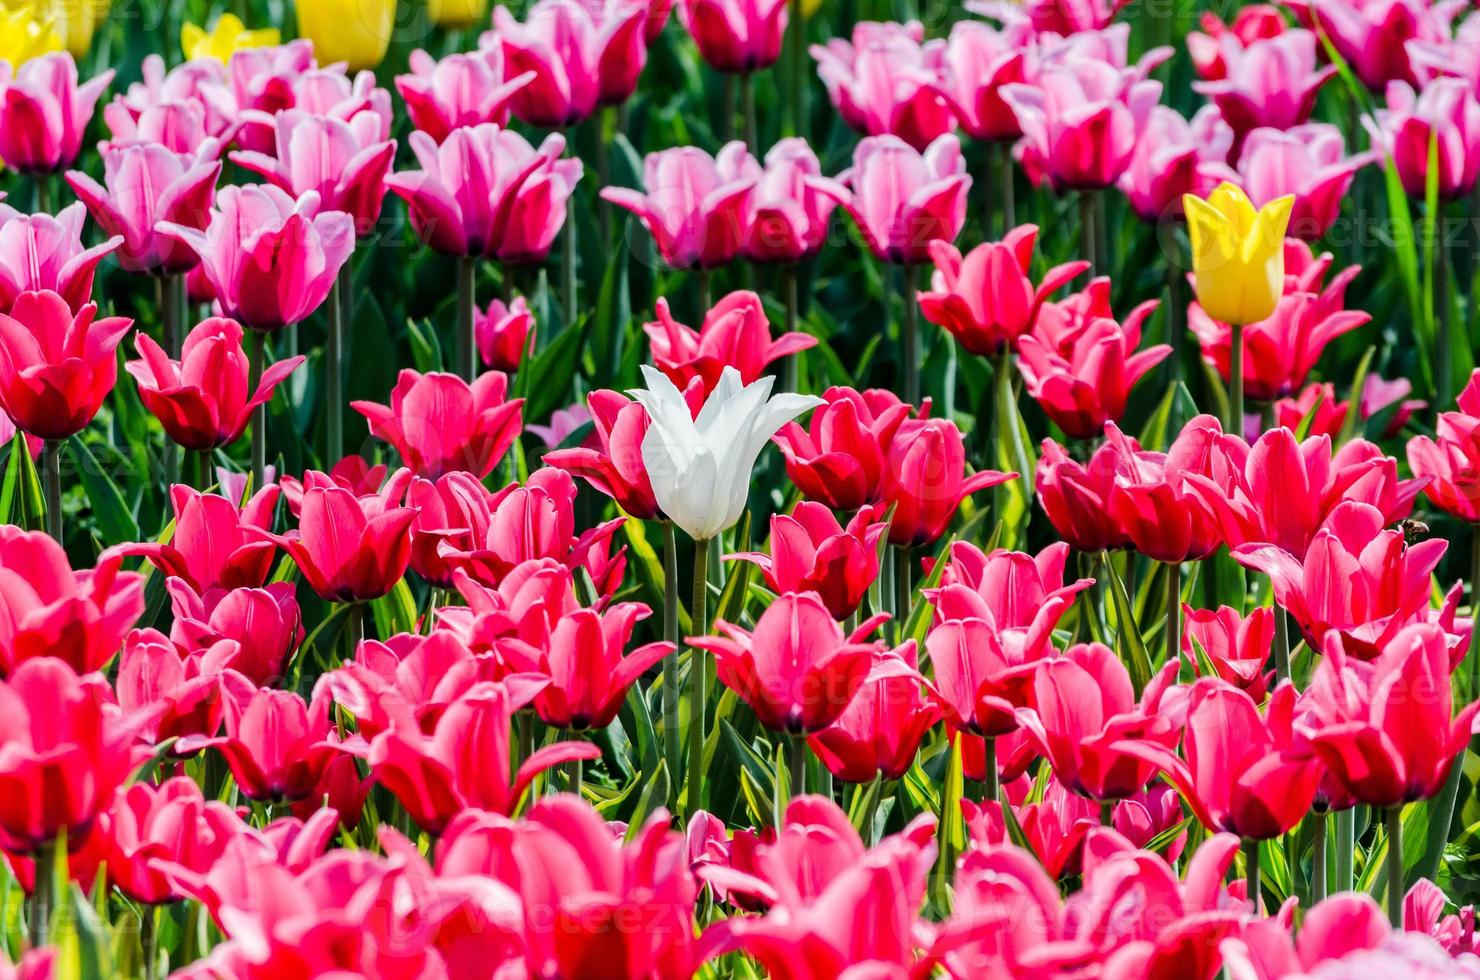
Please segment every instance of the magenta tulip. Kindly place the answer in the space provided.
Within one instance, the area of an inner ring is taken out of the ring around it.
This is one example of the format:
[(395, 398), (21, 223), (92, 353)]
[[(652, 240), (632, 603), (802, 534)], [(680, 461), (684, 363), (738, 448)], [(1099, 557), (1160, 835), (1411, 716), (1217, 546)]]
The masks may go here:
[(1295, 204), (1289, 223), (1289, 235), (1313, 242), (1325, 235), (1339, 214), (1342, 201), (1350, 187), (1356, 171), (1374, 160), (1374, 154), (1358, 154), (1347, 158), (1341, 132), (1336, 126), (1323, 123), (1310, 123), (1283, 131), (1267, 128), (1254, 129), (1245, 138), (1239, 159), (1237, 184), (1242, 187), (1256, 208), (1286, 195), (1295, 195)]
[[(1363, 119), (1373, 141), (1390, 157), (1408, 196), (1423, 200), (1431, 174), (1437, 182), (1438, 194), (1447, 201), (1468, 195), (1480, 178), (1480, 102), (1474, 84), (1459, 78), (1437, 78), (1418, 91), (1402, 81), (1392, 82), (1386, 89), (1386, 108), (1377, 110), (1375, 124)], [(1430, 147), (1436, 148), (1436, 167), (1430, 172)]]
[(1476, 371), (1456, 401), (1459, 411), (1440, 413), (1437, 422), (1437, 439), (1417, 435), (1407, 445), (1407, 457), (1414, 476), (1429, 479), (1423, 491), (1430, 502), (1441, 510), (1473, 524), (1480, 523), (1480, 426), (1480, 371)]
[(785, 460), (788, 478), (808, 497), (838, 510), (853, 511), (881, 500), (892, 443), (902, 425), (912, 414), (913, 409), (888, 390), (874, 389), (861, 392), (845, 387), (831, 387), (823, 393), (824, 404), (812, 414), (808, 430), (793, 421), (782, 428), (774, 438)]
[(1218, 107), (1226, 121), (1240, 137), (1259, 127), (1286, 129), (1307, 122), (1313, 110), (1318, 90), (1336, 74), (1336, 67), (1317, 68), (1317, 37), (1308, 30), (1290, 29), (1272, 38), (1258, 39), (1241, 48), (1235, 39), (1225, 37), (1221, 51), (1225, 67), (1224, 78), (1192, 83), (1195, 90), (1210, 97)]
[(8, 167), (23, 173), (46, 174), (57, 172), (70, 166), (78, 159), (86, 129), (100, 96), (113, 79), (114, 71), (106, 70), (85, 83), (79, 84), (77, 65), (69, 53), (57, 52), (42, 55), (14, 68), (7, 62), (0, 72), (0, 157)]
[(530, 125), (549, 128), (567, 128), (587, 118), (599, 105), (618, 105), (631, 96), (646, 61), (648, 8), (642, 3), (589, 5), (576, 0), (536, 0), (521, 23), (502, 5), (493, 13), (494, 37), (501, 46), (508, 75), (533, 72), (535, 77), (512, 95), (513, 114)]
[(509, 379), (499, 371), (482, 374), (470, 385), (455, 375), (438, 372), (423, 375), (406, 368), (400, 372), (389, 406), (363, 401), (352, 402), (350, 406), (367, 419), (372, 435), (389, 442), (414, 474), (433, 480), (446, 472), (467, 471), (481, 478), (492, 471), (516, 439), (520, 430), (523, 399), (506, 400)]
[(676, 321), (671, 313), (666, 298), (660, 297), (656, 304), (657, 321), (645, 325), (655, 365), (682, 390), (698, 377), (706, 394), (713, 391), (726, 367), (737, 369), (742, 384), (749, 384), (761, 378), (769, 365), (778, 359), (817, 346), (816, 338), (800, 332), (786, 333), (772, 341), (769, 321), (759, 295), (748, 290), (737, 290), (720, 299), (705, 315), (701, 328), (697, 331)]
[(74, 312), (90, 302), (95, 270), (99, 263), (123, 244), (123, 238), (116, 234), (92, 248), (83, 248), (82, 235), (86, 214), (84, 206), (79, 202), (64, 208), (54, 217), (47, 214), (21, 215), (0, 204), (0, 312), (9, 311), (22, 292), (51, 290), (59, 293)]
[(203, 594), (212, 589), (260, 588), (270, 575), (276, 547), (256, 532), (270, 530), (281, 491), (275, 486), (265, 486), (243, 504), (215, 493), (203, 493), (178, 483), (169, 489), (174, 518), (174, 534), (167, 543), (151, 542), (127, 546), (129, 554), (143, 555), (167, 575), (184, 581), (194, 592)]
[(74, 314), (63, 297), (55, 292), (21, 292), (7, 314), (0, 312), (0, 406), (24, 432), (50, 440), (64, 439), (86, 429), (115, 385), (117, 371), (116, 348), (134, 321), (121, 317), (94, 318), (98, 307), (89, 302)]
[(602, 188), (601, 198), (634, 214), (646, 226), (665, 262), (677, 269), (717, 267), (733, 260), (744, 242), (748, 197), (763, 172), (741, 141), (727, 143), (714, 158), (696, 146), (676, 147), (648, 154), (644, 161), (644, 193), (624, 188)]
[(1124, 414), (1131, 387), (1172, 352), (1170, 345), (1155, 345), (1137, 353), (1140, 337), (1139, 325), (1122, 327), (1113, 320), (1101, 319), (1094, 322), (1075, 342), (1072, 358), (1061, 357), (1031, 335), (1018, 340), (1019, 366), (1028, 394), (1035, 399), (1048, 417), (1072, 438), (1093, 438), (1101, 435), (1107, 422), (1118, 422)]
[(1234, 140), (1234, 135), (1215, 106), (1204, 106), (1189, 121), (1169, 106), (1157, 105), (1150, 111), (1129, 163), (1117, 184), (1140, 219), (1152, 223), (1183, 216), (1183, 196), (1189, 193), (1205, 199), (1217, 184)]
[(787, 20), (787, 3), (783, 0), (681, 0), (679, 7), (680, 18), (693, 38), (700, 54), (709, 65), (721, 72), (746, 73), (769, 67), (780, 57)]
[(907, 547), (929, 544), (939, 539), (950, 523), (961, 503), (967, 496), (1016, 478), (1018, 474), (986, 470), (967, 475), (962, 435), (955, 424), (943, 419), (909, 420), (902, 424), (891, 443), (880, 486), (881, 501), (894, 508), (888, 538), (891, 543)]
[(817, 254), (827, 241), (830, 218), (838, 202), (817, 190), (812, 181), (821, 176), (820, 164), (809, 144), (800, 138), (787, 138), (776, 143), (766, 154), (763, 167), (749, 193), (742, 223), (744, 237), (741, 247), (742, 255), (754, 262), (798, 262)]
[(831, 100), (848, 126), (867, 136), (893, 135), (920, 152), (956, 127), (956, 115), (944, 95), (945, 41), (937, 40), (922, 43), (924, 27), (916, 20), (905, 24), (862, 21), (854, 26), (851, 41), (835, 37), (824, 46), (816, 44), (809, 49)]
[(790, 515), (773, 515), (770, 525), (770, 553), (741, 553), (726, 557), (754, 562), (762, 571), (769, 587), (779, 594), (815, 592), (836, 621), (845, 620), (855, 612), (879, 573), (878, 545), (888, 525), (876, 519), (883, 513), (878, 507), (860, 509), (844, 528), (826, 505), (803, 500)]
[(510, 102), (515, 93), (535, 79), (535, 73), (527, 71), (516, 75), (506, 71), (501, 46), (494, 45), (470, 52), (454, 52), (436, 60), (420, 48), (409, 55), (410, 74), (395, 76), (395, 85), (405, 104), (413, 126), (439, 143), (456, 129), (490, 123), (502, 126), (507, 123)]

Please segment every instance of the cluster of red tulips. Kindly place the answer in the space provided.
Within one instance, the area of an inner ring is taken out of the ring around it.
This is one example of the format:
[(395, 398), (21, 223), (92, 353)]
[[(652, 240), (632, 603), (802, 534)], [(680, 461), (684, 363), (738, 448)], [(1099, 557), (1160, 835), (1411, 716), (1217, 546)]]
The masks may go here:
[(792, 0), (679, 0), (673, 27), (667, 0), (543, 0), (488, 12), (485, 0), (409, 0), (321, 0), (296, 0), (297, 38), (286, 42), (260, 1), (202, 27), (171, 24), (165, 53), (100, 0), (26, 0), (0, 24), (0, 537), (0, 977), (354, 978), (1022, 978), (1480, 978), (1475, 928), (1480, 545), (1480, 240), (1472, 226), (1480, 169), (1480, 15), (1432, 0), (1323, 0), (1201, 14), (1124, 9), (1124, 0), (975, 1), (931, 24)]

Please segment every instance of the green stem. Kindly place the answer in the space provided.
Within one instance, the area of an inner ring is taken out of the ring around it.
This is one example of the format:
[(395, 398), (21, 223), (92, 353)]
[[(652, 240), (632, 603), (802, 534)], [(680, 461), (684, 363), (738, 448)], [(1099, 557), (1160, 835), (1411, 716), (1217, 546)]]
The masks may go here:
[(457, 374), (470, 383), (476, 378), (476, 346), (475, 342), (476, 302), (475, 280), (476, 272), (476, 258), (472, 256), (460, 256), (457, 260), (457, 305), (458, 317), (455, 344), (457, 363)]
[[(562, 236), (563, 243), (562, 276), (562, 302), (567, 326), (577, 321), (578, 280), (577, 276), (578, 246), (578, 216), (576, 208), (570, 208), (567, 214)], [(568, 147), (573, 145), (574, 131), (569, 134)]]
[(52, 210), (51, 174), (37, 173), (34, 178), (35, 203), (37, 212), (50, 214)]
[(787, 132), (792, 135), (806, 137), (805, 76), (806, 39), (805, 24), (801, 0), (789, 0), (786, 44), (790, 61), (790, 73), (791, 90), (786, 101)]
[(753, 72), (744, 72), (739, 75), (740, 94), (744, 124), (744, 135), (747, 147), (753, 156), (760, 157)]
[(1354, 806), (1335, 813), (1335, 860), (1334, 864), (1336, 892), (1352, 891), (1354, 884), (1355, 811)]
[(983, 800), (988, 801), (996, 800), (999, 793), (999, 773), (997, 755), (996, 737), (988, 736), (984, 738), (984, 777)]
[(1080, 226), (1080, 246), (1082, 257), (1090, 263), (1090, 276), (1095, 276), (1101, 273), (1100, 261), (1096, 253), (1095, 209), (1093, 193), (1089, 191), (1081, 191), (1078, 195), (1078, 202)]
[(1387, 868), (1388, 872), (1387, 893), (1387, 905), (1390, 924), (1395, 928), (1401, 928), (1403, 924), (1404, 872), (1402, 837), (1402, 806), (1387, 807), (1386, 814), (1387, 840)]
[[(615, 133), (616, 119), (616, 109), (612, 106), (606, 106), (601, 109), (595, 118), (596, 136), (596, 164), (599, 190), (610, 186), (611, 182), (609, 151), (609, 144)], [(610, 244), (614, 225), (612, 205), (603, 199), (599, 199), (599, 210), (603, 243)]]
[[(787, 264), (782, 267), (781, 272), (783, 297), (786, 307), (786, 333), (797, 332), (799, 318), (798, 270), (796, 264)], [(782, 367), (782, 387), (784, 391), (793, 392), (798, 391), (799, 377), (799, 352), (790, 355), (784, 359)]]
[(1165, 637), (1167, 662), (1175, 662), (1180, 659), (1182, 631), (1181, 617), (1182, 607), (1181, 584), (1181, 564), (1174, 561), (1166, 564), (1167, 579), (1165, 600), (1166, 604), (1166, 628)]
[(1113, 827), (1114, 823), (1114, 815), (1115, 801), (1111, 799), (1102, 799), (1099, 804), (1100, 808), (1100, 821), (1102, 826), (1107, 827)]
[(1246, 838), (1243, 842), (1243, 848), (1246, 864), (1247, 895), (1254, 908), (1256, 916), (1260, 914), (1261, 902), (1261, 878), (1259, 849), (1260, 841)]
[(61, 456), (64, 444), (61, 440), (46, 440), (43, 445), (42, 468), (43, 486), (45, 502), (45, 515), (47, 531), (59, 544), (64, 543), (64, 535), (62, 505)]
[(344, 300), (349, 290), (346, 263), (336, 278), (328, 296), (325, 368), (327, 374), (326, 393), (326, 438), (325, 461), (330, 464), (343, 458), (343, 422), (344, 400), (343, 396), (345, 320), (344, 313)]
[(808, 746), (805, 735), (793, 735), (789, 738), (791, 743), (790, 768), (790, 797), (794, 799), (806, 793), (806, 777)]
[[(698, 648), (692, 648), (690, 660), (690, 704), (686, 816), (690, 818), (703, 807), (703, 749), (705, 734), (707, 654)], [(708, 585), (707, 581), (708, 541), (695, 541), (692, 585), (691, 626), (694, 636), (705, 635), (708, 630)]]
[(1238, 323), (1231, 324), (1229, 417), (1225, 421), (1225, 432), (1242, 436), (1244, 415), (1244, 354), (1243, 325)]
[(905, 639), (904, 633), (912, 605), (911, 558), (911, 549), (906, 546), (898, 546), (895, 550), (895, 625), (897, 642), (903, 643)]
[[(682, 764), (682, 742), (680, 732), (680, 700), (678, 658), (676, 652), (664, 658), (662, 671), (663, 683), (663, 715), (665, 756), (671, 776), (676, 777)], [(678, 610), (678, 565), (676, 531), (672, 522), (665, 520), (663, 524), (664, 540), (664, 607), (663, 611), (664, 639), (676, 644), (680, 641)], [(670, 781), (676, 799), (677, 791), (676, 778)]]
[(1323, 901), (1327, 894), (1327, 828), (1328, 816), (1325, 810), (1311, 812), (1312, 838), (1311, 905)]
[(31, 948), (43, 948), (47, 943), (54, 899), (53, 886), (58, 847), (54, 839), (44, 844), (34, 857), (34, 883), (27, 913)]
[(1289, 615), (1283, 608), (1276, 606), (1275, 611), (1274, 662), (1277, 682), (1289, 680), (1291, 676), (1290, 645), (1289, 630)]
[(1015, 170), (1009, 143), (1000, 141), (993, 144), (992, 153), (999, 162), (999, 169), (1002, 198), (1003, 236), (1016, 226), (1015, 209)]
[(867, 792), (866, 803), (862, 825), (864, 843), (869, 847), (875, 846), (878, 841), (878, 836), (875, 832), (875, 827), (880, 797), (884, 790), (881, 773), (876, 773), (872, 783), (859, 787)]
[(159, 280), (159, 287), (161, 306), (161, 317), (165, 349), (172, 358), (179, 358), (184, 329), (184, 305), (187, 300), (184, 294), (184, 275), (168, 275)]
[(709, 310), (711, 306), (710, 269), (700, 268), (696, 270), (696, 277), (700, 307), (698, 319), (702, 320)]
[(1447, 406), (1451, 403), (1453, 386), (1452, 379), (1452, 328), (1449, 295), (1449, 260), (1445, 224), (1441, 216), (1431, 216), (1435, 222), (1433, 267), (1431, 273), (1432, 302), (1436, 319), (1436, 347), (1438, 358), (1436, 370), (1437, 402), (1439, 406)]
[(917, 288), (918, 267), (906, 264), (903, 268), (903, 302), (904, 306), (901, 333), (901, 358), (905, 402), (912, 406), (918, 405), (920, 398), (919, 360), (918, 347), (918, 305), (916, 296)]
[[(254, 409), (251, 425), (251, 452), (252, 492), (260, 490), (263, 485), (266, 462), (266, 432), (267, 406), (265, 402)], [(248, 390), (255, 391), (260, 383), (263, 371), (265, 336), (262, 331), (249, 331), (248, 343), (249, 369)]]
[(144, 905), (140, 911), (140, 947), (143, 980), (154, 980), (156, 973), (156, 965), (158, 957), (158, 935), (157, 924), (158, 907), (154, 905)]

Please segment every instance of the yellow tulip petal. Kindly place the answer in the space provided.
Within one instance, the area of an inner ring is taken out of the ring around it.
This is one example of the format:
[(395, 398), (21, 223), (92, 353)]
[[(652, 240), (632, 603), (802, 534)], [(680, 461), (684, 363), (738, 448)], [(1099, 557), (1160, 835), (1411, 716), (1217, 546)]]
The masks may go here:
[(1221, 182), (1208, 197), (1208, 203), (1226, 217), (1230, 222), (1238, 239), (1244, 238), (1252, 228), (1257, 215), (1256, 209), (1242, 189), (1230, 182)]

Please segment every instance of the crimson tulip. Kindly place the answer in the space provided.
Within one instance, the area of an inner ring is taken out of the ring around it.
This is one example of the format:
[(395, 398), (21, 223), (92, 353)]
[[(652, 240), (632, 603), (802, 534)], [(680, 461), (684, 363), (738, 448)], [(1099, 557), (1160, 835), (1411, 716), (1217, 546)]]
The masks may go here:
[(203, 662), (213, 651), (205, 651), (201, 656), (186, 656), (178, 646), (155, 629), (133, 630), (124, 640), (119, 655), (114, 690), (118, 705), (140, 724), (139, 737), (149, 745), (159, 745), (167, 739), (189, 736), (214, 736), (219, 730), (223, 714), (218, 672), (203, 670)]
[(679, 5), (680, 16), (705, 61), (720, 72), (746, 73), (770, 67), (780, 57), (787, 20), (787, 6), (784, 0), (683, 0)]
[(228, 591), (212, 589), (198, 596), (183, 579), (169, 578), (165, 586), (171, 598), (174, 622), (171, 628), (171, 639), (183, 652), (200, 653), (201, 668), (211, 671), (234, 670), (263, 687), (279, 681), (285, 674), (289, 659), (304, 638), (301, 613), (290, 582), (272, 582), (261, 588), (238, 587)]
[(1247, 694), (1256, 702), (1263, 702), (1271, 676), (1264, 669), (1273, 648), (1275, 625), (1275, 609), (1267, 606), (1253, 608), (1246, 617), (1230, 606), (1221, 606), (1216, 609), (1196, 609), (1183, 605), (1184, 628), (1181, 644), (1182, 654), (1196, 673), (1201, 674), (1204, 661), (1212, 666), (1215, 676)]
[(734, 367), (739, 373), (741, 382), (747, 385), (759, 379), (771, 363), (781, 358), (817, 346), (816, 337), (793, 331), (772, 340), (768, 321), (759, 295), (748, 290), (739, 290), (726, 295), (706, 313), (701, 329), (697, 331), (673, 319), (666, 298), (659, 297), (656, 305), (657, 321), (645, 325), (655, 365), (682, 390), (696, 377), (702, 380), (705, 395), (713, 391), (725, 367)]
[(182, 899), (158, 864), (164, 861), (200, 873), (208, 871), (225, 850), (226, 844), (239, 833), (239, 820), (231, 808), (218, 800), (207, 801), (194, 781), (179, 775), (154, 786), (141, 781), (120, 792), (100, 822), (100, 833), (107, 838), (107, 880), (131, 900), (145, 904), (161, 904)]
[(1031, 334), (1018, 340), (1019, 366), (1028, 394), (1036, 400), (1050, 419), (1072, 438), (1093, 438), (1102, 433), (1107, 422), (1118, 422), (1124, 414), (1131, 388), (1173, 351), (1169, 345), (1154, 345), (1137, 353), (1140, 337), (1139, 327), (1121, 326), (1108, 318), (1095, 321), (1076, 341), (1071, 358), (1060, 357)]
[(1123, 444), (1108, 440), (1095, 450), (1084, 464), (1077, 462), (1056, 442), (1047, 438), (1042, 445), (1035, 477), (1036, 490), (1040, 504), (1057, 533), (1074, 549), (1085, 553), (1128, 547), (1131, 542), (1124, 529), (1109, 513), (1109, 502), (1119, 477), (1133, 472), (1131, 457), (1124, 454), (1127, 444), (1132, 454), (1139, 451), (1139, 445), (1131, 438)]
[(178, 483), (169, 489), (174, 515), (174, 533), (168, 542), (150, 542), (127, 546), (125, 553), (145, 556), (167, 575), (181, 579), (197, 594), (213, 589), (261, 588), (270, 573), (276, 546), (258, 534), (271, 528), (280, 492), (277, 486), (264, 487), (239, 507), (236, 502), (216, 493), (203, 493)]
[(762, 571), (770, 588), (778, 593), (815, 592), (835, 620), (845, 620), (856, 611), (879, 573), (879, 543), (888, 525), (876, 520), (882, 513), (882, 508), (862, 508), (844, 528), (826, 505), (803, 500), (790, 515), (780, 514), (771, 517), (770, 554), (742, 553), (726, 557), (754, 562)]
[(1423, 491), (1433, 506), (1472, 524), (1480, 523), (1480, 371), (1476, 371), (1456, 400), (1459, 411), (1440, 413), (1437, 420), (1437, 440), (1421, 435), (1413, 438), (1407, 445), (1407, 458), (1415, 476), (1429, 479)]
[(963, 500), (970, 495), (1016, 478), (1017, 474), (987, 470), (968, 475), (965, 471), (965, 450), (960, 430), (951, 422), (943, 419), (909, 420), (901, 425), (889, 447), (889, 456), (880, 483), (881, 501), (894, 508), (888, 538), (891, 543), (907, 547), (929, 544), (941, 537)]
[(74, 313), (61, 294), (48, 291), (19, 293), (8, 313), (0, 313), (0, 406), (21, 430), (47, 440), (62, 440), (83, 430), (92, 420), (115, 384), (117, 373), (115, 349), (134, 322), (121, 316), (96, 319), (97, 305), (88, 302)]
[(1052, 634), (1060, 618), (1069, 608), (1077, 594), (1093, 584), (1094, 579), (1082, 578), (1065, 586), (1063, 574), (1070, 547), (1062, 541), (1048, 546), (1036, 556), (999, 549), (986, 553), (968, 541), (957, 541), (950, 547), (938, 590), (926, 593), (935, 606), (936, 622), (973, 618), (987, 622), (999, 644), (1032, 660), (1051, 653)]
[(886, 780), (900, 779), (913, 764), (923, 737), (941, 716), (938, 706), (924, 693), (922, 679), (917, 673), (917, 651), (911, 640), (897, 650), (877, 652), (870, 673), (841, 714), (830, 725), (808, 736), (808, 744), (836, 779), (851, 783), (868, 783), (877, 777)]
[[(914, 409), (888, 390), (874, 389), (861, 392), (845, 387), (829, 387), (822, 395), (825, 403), (813, 412), (807, 429), (791, 421), (774, 438), (785, 460), (788, 477), (807, 497), (837, 510), (852, 511), (881, 500), (893, 439)], [(920, 412), (923, 419), (928, 406)]]
[(519, 435), (524, 399), (506, 399), (509, 378), (500, 372), (483, 373), (470, 384), (456, 375), (440, 372), (421, 374), (411, 369), (402, 369), (388, 406), (366, 401), (353, 401), (350, 406), (367, 419), (372, 435), (389, 442), (414, 474), (432, 480), (451, 471), (466, 471), (480, 478), (491, 472)]

